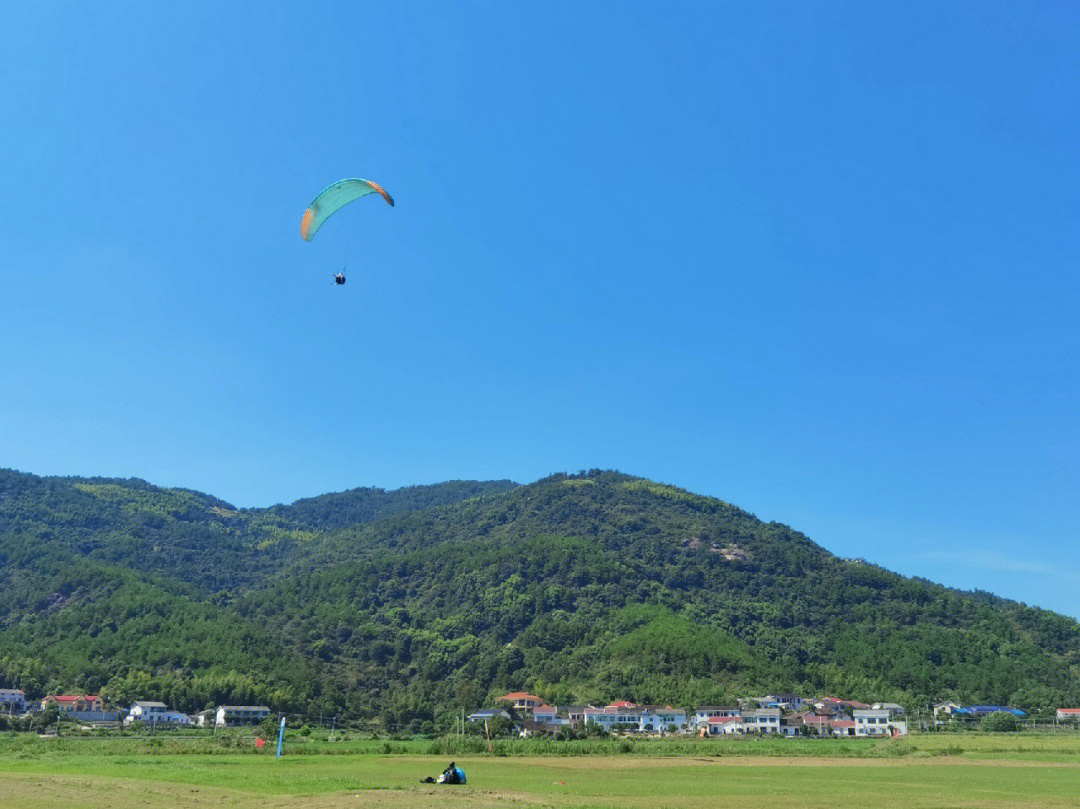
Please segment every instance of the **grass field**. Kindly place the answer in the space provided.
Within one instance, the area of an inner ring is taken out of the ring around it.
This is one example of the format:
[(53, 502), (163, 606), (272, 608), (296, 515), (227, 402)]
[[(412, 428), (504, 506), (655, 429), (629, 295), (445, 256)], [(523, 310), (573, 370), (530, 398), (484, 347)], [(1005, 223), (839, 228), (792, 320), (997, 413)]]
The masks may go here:
[(916, 737), (897, 744), (869, 742), (880, 754), (845, 757), (801, 755), (660, 755), (661, 747), (645, 755), (474, 757), (457, 759), (469, 776), (467, 787), (437, 787), (418, 783), (422, 776), (438, 773), (447, 763), (444, 756), (365, 752), (295, 755), (276, 760), (272, 755), (187, 753), (123, 751), (123, 744), (46, 740), (0, 745), (0, 805), (6, 809), (90, 809), (148, 807), (358, 807), (494, 806), (621, 807), (831, 807), (1080, 807), (1080, 738), (971, 736), (966, 738)]

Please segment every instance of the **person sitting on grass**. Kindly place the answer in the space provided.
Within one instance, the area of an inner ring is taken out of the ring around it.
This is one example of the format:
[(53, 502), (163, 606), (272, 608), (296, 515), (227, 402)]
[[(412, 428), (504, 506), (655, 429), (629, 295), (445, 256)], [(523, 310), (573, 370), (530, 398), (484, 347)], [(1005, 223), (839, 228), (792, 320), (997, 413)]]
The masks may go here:
[(455, 784), (461, 784), (465, 783), (465, 779), (464, 772), (452, 761), (449, 765), (437, 779), (430, 776), (421, 780), (422, 783)]

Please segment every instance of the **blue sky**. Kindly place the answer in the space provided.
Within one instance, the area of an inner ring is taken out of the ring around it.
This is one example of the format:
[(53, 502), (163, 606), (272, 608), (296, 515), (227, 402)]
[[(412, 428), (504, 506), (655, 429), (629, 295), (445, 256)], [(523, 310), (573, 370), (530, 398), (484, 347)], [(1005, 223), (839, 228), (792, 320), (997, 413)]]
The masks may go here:
[[(830, 550), (964, 588), (978, 587), (1080, 617), (1080, 71), (1080, 15), (1070, 3), (789, 4), (326, 3), (310, 6), (16, 3), (0, 31), (0, 251), (0, 465), (41, 474), (129, 476), (198, 489), (248, 507), (362, 485), (396, 486), (461, 478), (533, 480), (555, 471), (613, 467), (719, 497), (800, 529)], [(309, 245), (297, 233), (303, 208), (324, 185), (348, 175), (377, 179), (398, 199), (396, 209), (366, 198), (331, 220)], [(346, 264), (350, 282), (336, 289), (329, 276)]]

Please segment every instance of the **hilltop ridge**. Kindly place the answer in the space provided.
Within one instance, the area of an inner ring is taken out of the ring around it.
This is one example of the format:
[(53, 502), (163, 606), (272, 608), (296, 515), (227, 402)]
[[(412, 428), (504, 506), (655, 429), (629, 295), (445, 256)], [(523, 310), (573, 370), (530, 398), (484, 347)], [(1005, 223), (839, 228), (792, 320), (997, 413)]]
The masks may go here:
[(533, 483), (460, 481), (394, 490), (356, 489), (259, 509), (236, 509), (212, 496), (133, 480), (48, 478), (0, 470), (0, 685), (16, 683), (32, 693), (61, 689), (100, 690), (116, 699), (159, 698), (188, 711), (223, 702), (265, 702), (283, 709), (313, 706), (400, 723), (479, 703), (518, 685), (558, 702), (602, 702), (618, 697), (658, 703), (714, 702), (765, 689), (801, 689), (918, 704), (940, 698), (1030, 706), (1080, 701), (1080, 624), (1065, 617), (986, 594), (968, 593), (892, 573), (873, 564), (841, 560), (788, 525), (762, 522), (736, 505), (610, 470), (553, 475)]

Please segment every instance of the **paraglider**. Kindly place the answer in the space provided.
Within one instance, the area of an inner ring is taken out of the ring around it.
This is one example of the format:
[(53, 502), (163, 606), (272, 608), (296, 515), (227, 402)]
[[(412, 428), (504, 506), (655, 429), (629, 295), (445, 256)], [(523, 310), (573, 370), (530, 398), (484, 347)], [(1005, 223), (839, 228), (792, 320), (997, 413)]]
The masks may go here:
[(318, 194), (305, 211), (301, 223), (301, 235), (307, 241), (311, 241), (318, 230), (328, 218), (347, 204), (367, 195), (378, 193), (391, 207), (395, 204), (393, 198), (378, 184), (369, 180), (353, 178), (341, 180), (331, 185)]
[[(301, 221), (301, 235), (304, 240), (310, 242), (318, 230), (329, 217), (346, 205), (362, 197), (378, 193), (391, 207), (395, 204), (393, 198), (378, 184), (370, 180), (352, 178), (338, 181), (329, 186), (317, 195), (305, 211)], [(340, 286), (347, 282), (343, 267), (342, 271), (333, 275), (334, 284)]]

